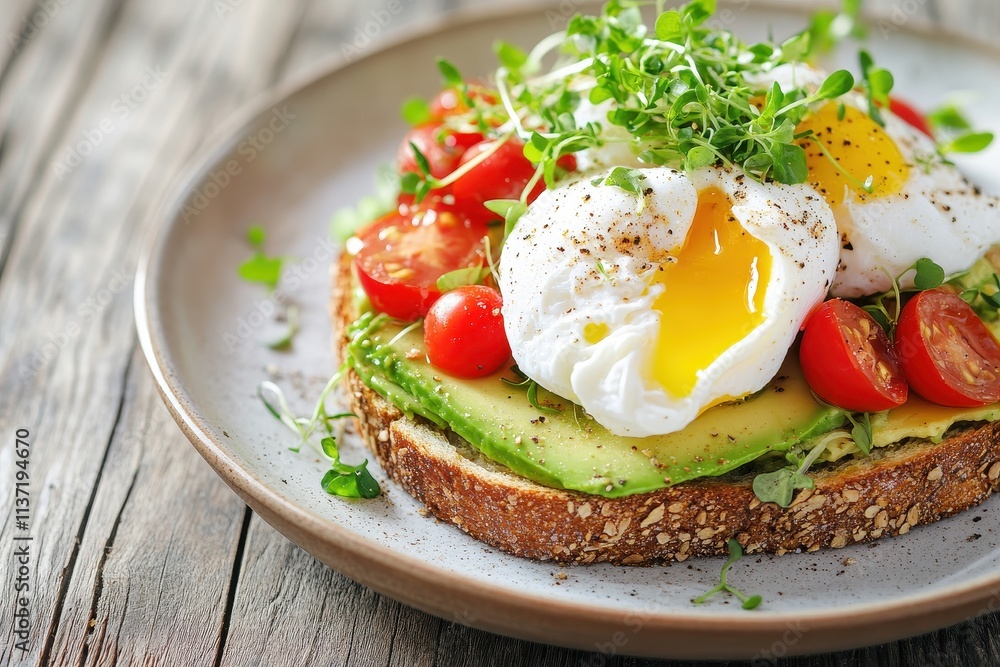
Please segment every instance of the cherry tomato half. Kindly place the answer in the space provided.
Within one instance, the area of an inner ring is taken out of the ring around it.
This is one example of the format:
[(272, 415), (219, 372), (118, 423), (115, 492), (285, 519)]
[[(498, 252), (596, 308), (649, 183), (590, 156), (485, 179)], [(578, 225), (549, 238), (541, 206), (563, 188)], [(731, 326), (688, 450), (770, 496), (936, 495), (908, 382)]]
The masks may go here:
[(509, 360), (511, 352), (506, 336), (501, 313), (502, 301), (500, 293), (493, 288), (480, 285), (459, 287), (441, 296), (430, 309), (424, 321), (424, 340), (430, 362), (439, 369), (453, 376), (464, 378), (474, 378), (487, 376), (501, 369)]
[(357, 234), (362, 243), (354, 260), (360, 283), (376, 309), (398, 319), (412, 321), (422, 317), (441, 295), (436, 286), (437, 280), (444, 274), (457, 269), (481, 266), (485, 264), (484, 238), (488, 233), (484, 226), (470, 224), (454, 212), (438, 204), (439, 208), (426, 208), (411, 216), (390, 213)]
[(806, 321), (800, 348), (800, 361), (806, 380), (814, 392), (826, 402), (852, 412), (871, 412), (884, 410), (901, 405), (906, 401), (908, 390), (901, 367), (885, 332), (871, 316), (858, 306), (838, 299), (832, 299), (822, 304)]
[(400, 173), (420, 172), (410, 142), (414, 144), (427, 159), (431, 175), (437, 178), (444, 178), (456, 168), (469, 148), (483, 141), (483, 135), (476, 133), (460, 133), (449, 130), (437, 123), (429, 123), (412, 128), (404, 138), (397, 152), (397, 166)]
[(929, 137), (933, 138), (933, 132), (925, 116), (912, 105), (898, 98), (890, 97), (890, 111), (913, 127)]
[(904, 307), (896, 329), (896, 347), (907, 379), (914, 392), (931, 402), (951, 407), (971, 407), (1000, 401), (1000, 345), (973, 309), (956, 294), (942, 290), (929, 290), (917, 294)]

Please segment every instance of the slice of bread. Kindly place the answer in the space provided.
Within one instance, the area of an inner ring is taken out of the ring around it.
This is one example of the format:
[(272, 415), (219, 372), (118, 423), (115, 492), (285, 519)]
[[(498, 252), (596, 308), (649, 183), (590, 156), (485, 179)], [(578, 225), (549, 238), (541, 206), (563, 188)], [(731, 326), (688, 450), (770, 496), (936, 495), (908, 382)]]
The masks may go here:
[[(837, 548), (890, 535), (903, 535), (918, 525), (934, 522), (983, 502), (1000, 484), (1000, 422), (983, 425), (956, 425), (940, 443), (914, 439), (897, 446), (877, 450), (865, 458), (840, 462), (814, 474), (815, 489), (800, 491), (789, 508), (758, 501), (751, 488), (751, 477), (734, 475), (682, 484), (662, 490), (613, 499), (547, 487), (512, 473), (503, 466), (483, 458), (467, 441), (420, 418), (411, 419), (368, 387), (352, 372), (345, 382), (362, 437), (386, 472), (439, 519), (454, 524), (478, 540), (518, 556), (563, 562), (637, 564), (727, 553), (727, 540), (735, 536), (748, 552), (814, 551), (827, 546)], [(345, 328), (357, 315), (351, 311), (351, 262), (345, 257), (334, 267), (332, 308), (337, 354), (343, 354)]]

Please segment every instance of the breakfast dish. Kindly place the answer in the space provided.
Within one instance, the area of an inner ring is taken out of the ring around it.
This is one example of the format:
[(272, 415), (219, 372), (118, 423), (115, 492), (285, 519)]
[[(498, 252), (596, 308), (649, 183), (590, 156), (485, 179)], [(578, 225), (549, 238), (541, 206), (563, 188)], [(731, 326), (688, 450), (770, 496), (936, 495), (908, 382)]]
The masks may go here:
[(982, 502), (997, 485), (1000, 463), (1000, 348), (993, 334), (1000, 280), (986, 253), (1000, 238), (1000, 208), (946, 158), (948, 151), (975, 151), (990, 143), (988, 133), (933, 131), (918, 112), (890, 95), (894, 78), (862, 51), (860, 76), (816, 68), (809, 30), (777, 43), (745, 44), (730, 32), (707, 27), (715, 3), (696, 1), (659, 15), (648, 29), (637, 9), (610, 2), (599, 16), (580, 16), (529, 52), (499, 43), (500, 67), (490, 81), (467, 83), (452, 63), (439, 61), (446, 88), (431, 103), (408, 99), (403, 112), (413, 125), (396, 157), (401, 193), (390, 211), (357, 229), (335, 274), (334, 319), (360, 429), (383, 467), (437, 517), (506, 552), (547, 560), (630, 564), (726, 553), (733, 538), (748, 552), (814, 551), (904, 533)]
[[(318, 394), (340, 362), (329, 343), (329, 213), (373, 191), (372, 175), (393, 160), (406, 127), (399, 117), (399, 100), (412, 91), (431, 96), (441, 85), (434, 58), (442, 55), (461, 65), (469, 80), (479, 80), (497, 67), (492, 45), (499, 36), (529, 48), (554, 30), (545, 9), (528, 8), (459, 17), (367, 55), (345, 67), (330, 68), (243, 111), (209, 144), (156, 215), (158, 233), (149, 239), (137, 277), (136, 302), (139, 340), (167, 408), (206, 462), (265, 521), (322, 562), (381, 594), (449, 620), (534, 641), (623, 654), (693, 659), (766, 657), (775, 643), (796, 654), (871, 645), (941, 628), (994, 606), (992, 597), (999, 581), (997, 495), (949, 520), (915, 527), (902, 537), (790, 556), (752, 555), (731, 566), (728, 582), (765, 600), (753, 613), (744, 612), (735, 598), (717, 596), (702, 606), (690, 604), (717, 582), (722, 559), (696, 558), (655, 568), (618, 567), (604, 562), (575, 568), (510, 555), (476, 540), (446, 521), (439, 521), (385, 472), (350, 426), (337, 440), (344, 461), (358, 465), (366, 458), (382, 495), (369, 501), (332, 497), (318, 487), (330, 463), (310, 450), (288, 451), (298, 440), (260, 404), (253, 390), (266, 377), (282, 388), (293, 415), (312, 416)], [(909, 26), (886, 39), (870, 40), (874, 61), (896, 74), (896, 90), (929, 109), (964, 89), (981, 95), (962, 104), (975, 126), (998, 132), (1000, 54), (975, 42), (913, 32)], [(235, 270), (255, 252), (246, 242), (248, 228), (266, 227), (265, 253), (290, 258), (279, 288), (299, 306), (299, 330), (287, 350), (270, 349), (286, 328), (283, 323), (260, 320), (266, 287), (246, 283)], [(181, 210), (231, 160), (241, 160), (240, 143), (269, 123), (277, 106), (297, 115), (295, 121), (199, 214), (198, 225), (187, 224)], [(809, 21), (805, 14), (756, 2), (728, 24), (749, 41), (793, 34)], [(953, 157), (964, 174), (990, 194), (999, 194), (995, 145), (982, 154)], [(857, 69), (857, 52), (847, 45), (830, 57), (826, 70)], [(809, 629), (787, 646), (788, 627)], [(363, 98), (371, 103), (344, 107), (342, 100)], [(345, 409), (330, 397), (330, 413)]]

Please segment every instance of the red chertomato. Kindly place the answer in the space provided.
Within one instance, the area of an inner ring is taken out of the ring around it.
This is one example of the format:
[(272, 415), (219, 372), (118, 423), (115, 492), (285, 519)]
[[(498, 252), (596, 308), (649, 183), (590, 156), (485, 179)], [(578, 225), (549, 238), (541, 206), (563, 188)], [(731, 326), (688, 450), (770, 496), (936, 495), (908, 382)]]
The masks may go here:
[(443, 295), (430, 309), (424, 321), (424, 340), (429, 360), (434, 366), (451, 375), (463, 378), (474, 378), (487, 376), (501, 369), (509, 360), (511, 352), (505, 333), (501, 311), (502, 301), (500, 293), (495, 289), (480, 285), (459, 287)]
[(410, 217), (391, 212), (357, 234), (363, 244), (354, 259), (360, 283), (376, 309), (398, 319), (411, 321), (423, 316), (441, 295), (436, 286), (437, 279), (449, 271), (485, 265), (484, 239), (488, 232), (484, 226), (471, 224), (457, 213), (442, 206), (438, 202)]
[(890, 97), (890, 111), (913, 127), (929, 137), (933, 138), (933, 132), (926, 118), (923, 114), (910, 104), (897, 98)]
[(814, 392), (826, 402), (852, 412), (871, 412), (884, 410), (901, 405), (906, 401), (908, 391), (902, 370), (885, 332), (871, 316), (858, 306), (838, 299), (832, 299), (821, 305), (806, 322), (800, 347), (800, 360), (805, 378)]
[[(535, 166), (523, 155), (523, 144), (515, 139), (508, 139), (491, 154), (459, 178), (451, 185), (457, 204), (473, 219), (489, 219), (498, 217), (483, 206), (484, 202), (495, 199), (518, 199), (535, 172)], [(468, 163), (493, 147), (493, 141), (484, 141), (469, 148), (461, 159), (461, 166)], [(544, 183), (540, 178), (528, 197), (529, 204), (546, 188)]]
[[(449, 116), (465, 113), (470, 110), (457, 89), (449, 88), (442, 91), (432, 99), (429, 106), (432, 118), (440, 121)], [(467, 88), (467, 93), (472, 100), (481, 100), (489, 105), (496, 104), (497, 100), (495, 92), (487, 88), (470, 83)]]
[(896, 329), (896, 347), (907, 379), (915, 392), (930, 402), (952, 407), (972, 407), (1000, 401), (1000, 345), (972, 308), (956, 294), (942, 290), (929, 290), (917, 294), (904, 307)]
[(437, 178), (443, 178), (452, 172), (459, 164), (463, 156), (469, 148), (483, 141), (483, 135), (476, 133), (458, 133), (447, 129), (437, 123), (429, 123), (412, 128), (401, 143), (397, 155), (397, 165), (400, 173), (420, 172), (410, 142), (414, 144), (427, 159), (431, 175)]

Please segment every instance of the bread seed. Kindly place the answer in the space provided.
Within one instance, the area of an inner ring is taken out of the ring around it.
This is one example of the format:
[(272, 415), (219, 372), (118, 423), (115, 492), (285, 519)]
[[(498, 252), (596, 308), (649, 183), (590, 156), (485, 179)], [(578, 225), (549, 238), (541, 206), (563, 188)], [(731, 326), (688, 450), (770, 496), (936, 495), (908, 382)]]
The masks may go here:
[(663, 519), (665, 514), (665, 505), (660, 504), (650, 512), (642, 522), (641, 521), (640, 527), (644, 528)]
[(678, 514), (684, 510), (684, 504), (680, 502), (676, 502), (672, 504), (666, 509), (673, 514)]
[(859, 499), (860, 495), (858, 491), (854, 489), (844, 489), (842, 492), (844, 499), (851, 503), (855, 502)]
[(900, 535), (904, 535), (909, 532), (911, 526), (907, 523), (903, 523), (900, 527), (898, 531), (899, 536)]
[(941, 467), (937, 466), (928, 473), (927, 478), (928, 481), (935, 481), (939, 479), (943, 476), (943, 471)]
[(696, 521), (698, 525), (704, 525), (707, 519), (707, 515), (706, 511), (702, 510), (697, 516)]
[(702, 540), (706, 540), (710, 538), (714, 535), (714, 531), (711, 527), (707, 527), (702, 529), (697, 533), (697, 537)]
[(387, 429), (383, 429), (378, 432), (377, 438), (380, 443), (385, 443), (389, 441), (389, 433)]
[(881, 511), (881, 507), (878, 505), (871, 505), (866, 509), (864, 514), (866, 518), (873, 518)]
[(617, 529), (614, 523), (608, 520), (605, 525), (603, 531), (605, 535), (611, 536), (615, 536), (617, 533)]
[(588, 518), (592, 513), (592, 508), (590, 502), (582, 504), (577, 511), (578, 516), (583, 519)]
[(989, 480), (993, 481), (997, 480), (1000, 475), (1000, 460), (991, 466), (988, 472), (988, 476)]
[(838, 533), (830, 542), (830, 546), (833, 548), (841, 548), (845, 546), (847, 542), (847, 538), (846, 534), (842, 533)]
[(885, 528), (888, 524), (888, 515), (884, 510), (879, 512), (875, 518), (875, 523), (876, 527), (881, 528)]
[(669, 540), (669, 536), (666, 532), (662, 532), (657, 535), (656, 539), (659, 544), (665, 544)]
[(920, 513), (920, 509), (919, 504), (916, 504), (910, 508), (907, 514), (906, 521), (911, 527), (915, 526), (919, 523)]

